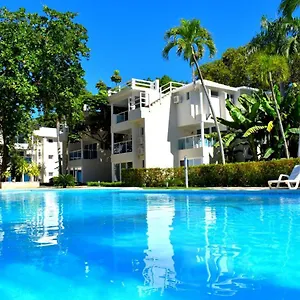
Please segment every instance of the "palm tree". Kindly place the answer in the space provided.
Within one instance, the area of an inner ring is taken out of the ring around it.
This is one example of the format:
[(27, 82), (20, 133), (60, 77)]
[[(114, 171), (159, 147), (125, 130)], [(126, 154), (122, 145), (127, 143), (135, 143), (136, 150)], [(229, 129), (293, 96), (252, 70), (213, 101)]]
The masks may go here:
[(282, 12), (283, 16), (286, 17), (291, 18), (294, 11), (299, 7), (300, 7), (300, 0), (282, 0), (279, 7), (279, 12)]
[(28, 174), (30, 177), (30, 181), (34, 181), (34, 178), (38, 177), (40, 175), (41, 171), (40, 167), (35, 163), (33, 162), (28, 165), (28, 171), (27, 169)]
[(290, 77), (288, 63), (286, 58), (282, 56), (278, 55), (270, 55), (263, 53), (257, 53), (252, 59), (252, 61), (248, 68), (250, 70), (249, 74), (251, 74), (255, 76), (257, 80), (259, 80), (262, 85), (269, 86), (271, 90), (272, 99), (274, 103), (275, 109), (279, 124), (280, 131), (283, 139), (286, 156), (289, 159), (289, 153), (281, 116), (277, 99), (274, 89), (274, 83), (273, 81), (274, 77), (277, 82), (284, 82)]
[(252, 39), (248, 47), (250, 53), (261, 51), (263, 51), (273, 55), (273, 54), (285, 56), (288, 59), (294, 55), (297, 55), (300, 51), (300, 18), (294, 18), (290, 19), (282, 18), (272, 21), (269, 20), (264, 16), (261, 21), (261, 32)]
[(208, 49), (210, 58), (214, 56), (216, 52), (216, 48), (212, 38), (209, 32), (204, 28), (200, 25), (200, 21), (196, 19), (189, 20), (181, 19), (180, 26), (169, 29), (165, 34), (166, 45), (163, 50), (163, 57), (168, 60), (169, 56), (169, 52), (174, 48), (177, 48), (177, 56), (183, 56), (184, 61), (188, 61), (191, 67), (196, 66), (202, 86), (203, 86), (204, 92), (209, 104), (217, 132), (218, 138), (220, 144), (220, 148), (222, 163), (225, 164), (225, 158), (221, 134), (220, 130), (213, 107), (211, 103), (210, 97), (201, 72), (198, 62), (203, 56), (206, 48)]
[(24, 182), (24, 176), (27, 172), (28, 174), (28, 167), (29, 165), (27, 161), (22, 157), (17, 157), (16, 160), (16, 174), (20, 176), (21, 176), (21, 182)]

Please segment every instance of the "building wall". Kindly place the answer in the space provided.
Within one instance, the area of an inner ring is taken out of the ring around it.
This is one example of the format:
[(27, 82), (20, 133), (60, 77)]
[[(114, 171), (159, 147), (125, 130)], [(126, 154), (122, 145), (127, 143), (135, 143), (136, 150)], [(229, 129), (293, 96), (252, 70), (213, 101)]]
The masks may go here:
[[(42, 182), (49, 182), (50, 179), (54, 177), (59, 175), (59, 171), (58, 166), (59, 168), (58, 157), (57, 138), (49, 138), (43, 137), (42, 142), (42, 159), (43, 159), (42, 163), (44, 167), (44, 175), (42, 179)], [(62, 146), (60, 142), (60, 150)], [(54, 142), (49, 142), (51, 140)]]
[(162, 98), (161, 105), (159, 102), (152, 106), (151, 111), (144, 120), (145, 124), (145, 168), (152, 168), (159, 167), (163, 168), (172, 167), (174, 164), (174, 157), (177, 153), (177, 143), (178, 133), (176, 124), (177, 122), (177, 114), (171, 101), (171, 96), (168, 95)]
[(81, 159), (73, 160), (68, 160), (68, 170), (74, 172), (81, 171), (81, 179), (83, 183), (90, 181), (111, 181), (111, 149), (104, 150), (100, 148), (100, 142), (97, 140), (90, 137), (84, 137), (82, 142), (74, 143), (69, 143), (69, 153), (73, 151), (79, 150), (83, 153), (83, 149), (80, 148), (86, 145), (97, 143), (97, 158), (84, 158), (82, 154)]

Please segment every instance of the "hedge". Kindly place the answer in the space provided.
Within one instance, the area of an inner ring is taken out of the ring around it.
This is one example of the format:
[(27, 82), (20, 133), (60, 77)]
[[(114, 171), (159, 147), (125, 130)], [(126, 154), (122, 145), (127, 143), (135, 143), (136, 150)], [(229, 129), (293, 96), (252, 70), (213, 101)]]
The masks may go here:
[[(263, 187), (267, 186), (267, 181), (273, 179), (277, 179), (280, 174), (290, 174), (293, 168), (296, 164), (300, 164), (300, 158), (295, 159), (286, 159), (267, 161), (240, 163), (231, 163), (224, 165), (218, 164), (204, 165), (192, 167), (189, 168), (189, 186), (194, 187)], [(158, 168), (146, 169), (122, 169), (122, 179), (124, 186), (149, 187), (184, 186), (184, 167), (179, 168), (174, 168), (162, 169)]]
[(123, 183), (121, 182), (107, 182), (93, 181), (89, 181), (91, 182), (87, 182), (87, 186), (92, 187), (122, 187), (123, 185)]

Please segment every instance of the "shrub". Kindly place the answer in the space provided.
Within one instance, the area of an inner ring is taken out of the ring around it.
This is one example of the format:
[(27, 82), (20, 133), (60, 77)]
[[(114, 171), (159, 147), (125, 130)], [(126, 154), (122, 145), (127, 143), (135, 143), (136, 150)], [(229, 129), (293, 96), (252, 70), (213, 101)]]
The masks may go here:
[(75, 186), (75, 180), (73, 176), (69, 174), (64, 174), (53, 178), (53, 180), (54, 186), (66, 188), (67, 186), (71, 187)]
[[(295, 159), (286, 159), (267, 161), (240, 163), (231, 163), (224, 165), (216, 164), (196, 166), (189, 168), (189, 185), (192, 187), (262, 187), (267, 185), (267, 181), (273, 179), (277, 179), (280, 174), (290, 174), (292, 169), (296, 164), (300, 164), (300, 158)], [(168, 183), (169, 186), (183, 186), (185, 181), (184, 174), (184, 168), (162, 169), (157, 168), (153, 169), (126, 169), (122, 170), (122, 176), (124, 186), (155, 187), (159, 187), (164, 186)]]
[(87, 182), (87, 186), (91, 187), (100, 186), (100, 182), (96, 181), (90, 181), (92, 182)]
[(100, 186), (105, 187), (120, 187), (124, 186), (122, 182), (100, 182)]
[(92, 187), (98, 186), (98, 187), (102, 186), (100, 187), (119, 187), (123, 186), (123, 183), (121, 182), (102, 182), (98, 181), (96, 182), (87, 182), (87, 186)]

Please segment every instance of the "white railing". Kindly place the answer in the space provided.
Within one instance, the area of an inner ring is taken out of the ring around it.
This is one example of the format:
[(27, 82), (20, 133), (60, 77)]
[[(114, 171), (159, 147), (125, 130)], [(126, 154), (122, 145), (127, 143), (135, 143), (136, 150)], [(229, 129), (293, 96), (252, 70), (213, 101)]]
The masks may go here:
[[(179, 139), (178, 142), (178, 149), (181, 150), (198, 148), (202, 147), (201, 135), (194, 135), (192, 136), (187, 136)], [(212, 147), (214, 143), (212, 139), (206, 139), (205, 137), (204, 141), (205, 143), (205, 147)]]
[(118, 114), (116, 114), (116, 123), (119, 123), (124, 122), (128, 120), (128, 111), (125, 111)]
[(144, 107), (147, 105), (147, 95), (148, 95), (145, 91), (141, 91), (143, 92), (140, 92), (140, 96), (130, 97), (129, 100), (129, 110), (133, 110), (137, 108)]
[(170, 93), (174, 90), (185, 85), (185, 84), (177, 82), (170, 82), (166, 84), (161, 87), (160, 88), (160, 93), (164, 95)]
[(155, 81), (151, 81), (136, 79), (134, 78), (121, 85), (113, 88), (108, 91), (108, 96), (118, 93), (123, 90), (126, 89), (130, 88), (133, 89), (143, 88), (148, 89), (158, 89), (158, 87), (156, 87), (156, 83)]
[(114, 143), (113, 152), (113, 154), (120, 154), (125, 153), (132, 152), (132, 140), (127, 140), (129, 141), (124, 141), (116, 143)]

